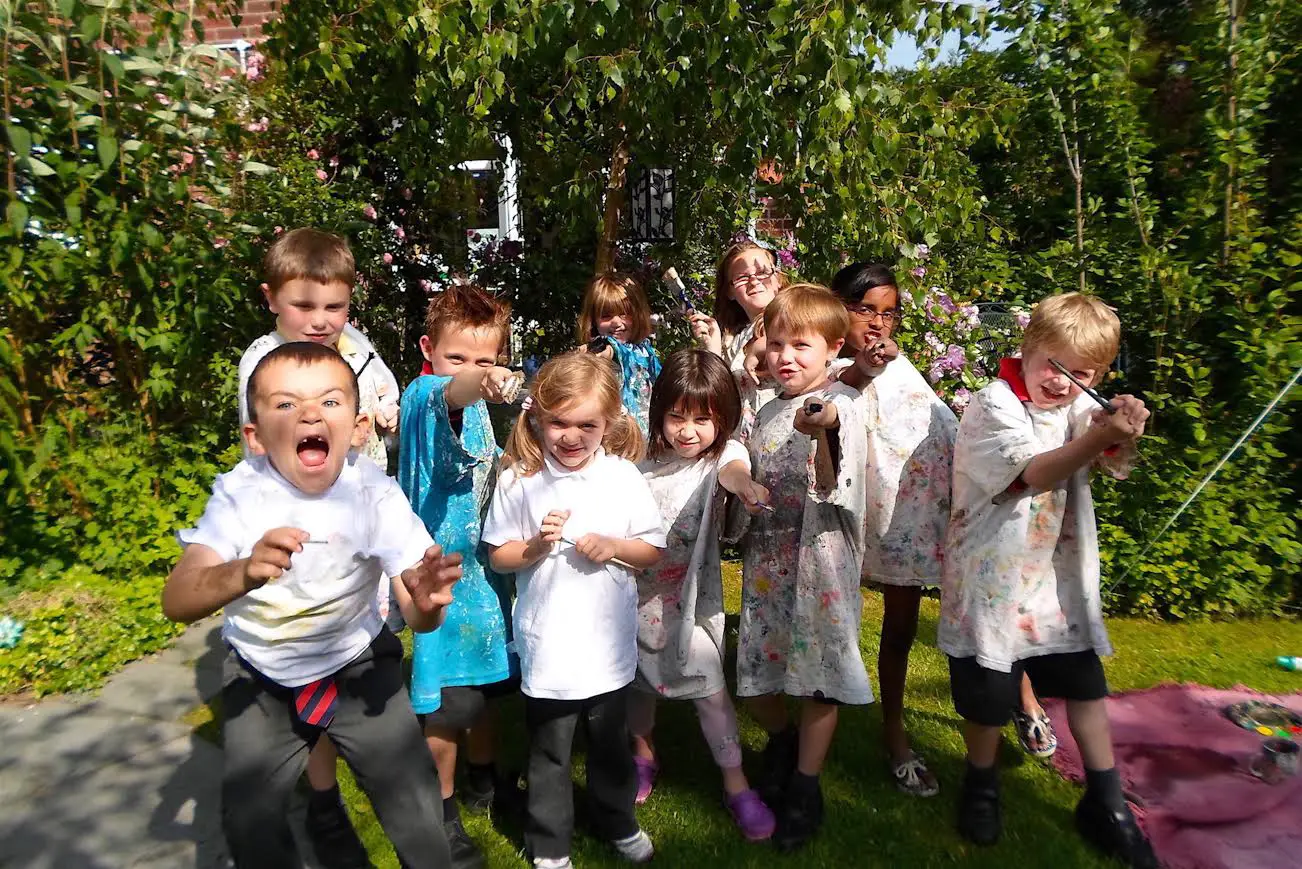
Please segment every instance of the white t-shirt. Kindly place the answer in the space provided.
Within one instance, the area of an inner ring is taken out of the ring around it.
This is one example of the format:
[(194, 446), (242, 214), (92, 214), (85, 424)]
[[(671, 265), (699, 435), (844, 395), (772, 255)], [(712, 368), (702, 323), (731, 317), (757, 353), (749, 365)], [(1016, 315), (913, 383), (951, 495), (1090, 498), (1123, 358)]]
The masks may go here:
[(376, 588), (382, 572), (394, 577), (418, 562), (433, 541), (396, 482), (365, 457), (352, 454), (332, 487), (319, 496), (306, 496), (286, 481), (263, 456), (244, 461), (217, 479), (211, 497), (196, 527), (178, 532), (181, 545), (203, 544), (228, 561), (248, 556), (266, 531), (279, 527), (297, 527), (324, 544), (309, 543), (291, 557), (291, 567), (279, 577), (226, 605), (223, 638), (250, 664), (274, 682), (293, 688), (338, 671), (363, 651), (380, 631), (382, 620), (376, 606)]
[[(383, 406), (398, 403), (401, 391), (395, 378), (365, 335), (350, 324), (345, 324), (335, 348), (356, 373), (361, 372), (358, 378), (360, 410), (372, 414)], [(258, 362), (275, 348), (288, 342), (279, 332), (273, 331), (254, 340), (242, 355), (238, 369), (238, 392), (239, 422), (241, 428), (249, 422), (249, 409), (247, 405), (247, 386), (252, 373)], [(384, 437), (379, 436), (373, 424), (371, 433), (362, 451), (382, 469), (387, 469), (387, 450)], [(245, 441), (243, 454), (246, 459), (252, 456)]]
[[(556, 544), (549, 555), (516, 573), (517, 596), (513, 615), (514, 643), (521, 663), (522, 691), (529, 697), (566, 700), (584, 699), (621, 688), (633, 681), (637, 666), (637, 583), (630, 571), (611, 563), (596, 564), (564, 542)], [(599, 450), (585, 468), (571, 472), (546, 456), (544, 467), (531, 476), (519, 477), (509, 468), (500, 476), (480, 540), (491, 547), (530, 539), (537, 533), (545, 516), (551, 510), (571, 510), (562, 535), (571, 542), (589, 533), (643, 541), (660, 548), (666, 547), (666, 536), (657, 503), (635, 464)]]
[[(1090, 466), (1083, 467), (1049, 491), (1028, 490), (1018, 480), (1031, 460), (1085, 434), (1097, 405), (1084, 393), (1069, 405), (1045, 410), (1019, 398), (1007, 381), (997, 379), (974, 396), (961, 420), (955, 447), (952, 512), (948, 532), (937, 646), (952, 657), (974, 657), (985, 668), (1008, 673), (1015, 662), (1036, 656), (1093, 650), (1102, 656), (1112, 654), (1102, 615), (1097, 534), (1089, 481)], [(1112, 456), (1100, 456), (1094, 464), (1123, 479), (1129, 469), (1131, 450)], [(1019, 482), (1009, 497), (1001, 494)]]

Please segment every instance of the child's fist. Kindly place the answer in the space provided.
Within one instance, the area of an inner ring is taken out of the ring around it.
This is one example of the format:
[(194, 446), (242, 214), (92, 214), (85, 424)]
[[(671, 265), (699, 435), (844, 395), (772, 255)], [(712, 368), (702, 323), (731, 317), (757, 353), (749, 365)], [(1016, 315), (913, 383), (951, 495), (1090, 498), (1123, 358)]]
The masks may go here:
[(538, 536), (542, 542), (550, 544), (558, 542), (562, 539), (563, 528), (570, 515), (570, 510), (552, 510), (543, 518)]
[(752, 515), (758, 515), (761, 511), (773, 509), (769, 507), (770, 493), (768, 489), (754, 480), (746, 480), (737, 490), (735, 494), (741, 501), (745, 510)]
[(255, 545), (245, 564), (244, 575), (246, 586), (250, 588), (260, 587), (269, 581), (279, 578), (291, 565), (291, 554), (302, 551), (302, 544), (309, 539), (308, 532), (290, 527), (279, 527), (267, 531)]
[(716, 320), (704, 313), (693, 310), (688, 316), (694, 340), (704, 348), (718, 355), (722, 354), (722, 340), (720, 328)]
[(605, 536), (591, 533), (582, 536), (575, 543), (575, 547), (578, 552), (592, 561), (600, 564), (609, 561), (617, 555), (617, 545), (615, 539)]
[(809, 396), (805, 401), (801, 409), (796, 412), (794, 426), (796, 430), (811, 437), (820, 432), (834, 428), (838, 425), (839, 417), (836, 407), (830, 400), (816, 396)]
[(1130, 395), (1122, 395), (1109, 399), (1115, 411), (1110, 414), (1101, 409), (1093, 413), (1091, 429), (1098, 430), (1109, 446), (1137, 440), (1143, 434), (1147, 420), (1150, 415), (1142, 400)]
[(872, 342), (868, 344), (856, 354), (855, 363), (863, 375), (869, 377), (877, 377), (883, 373), (887, 364), (899, 356), (899, 347), (891, 338), (884, 338)]
[(514, 399), (519, 387), (520, 382), (515, 373), (504, 367), (494, 366), (487, 371), (482, 382), (482, 395), (486, 401), (494, 403), (509, 403)]
[(374, 415), (376, 429), (383, 432), (395, 432), (398, 427), (400, 415), (400, 409), (397, 401), (390, 401), (382, 404), (375, 410)]
[(444, 555), (441, 548), (436, 544), (426, 550), (420, 562), (402, 572), (400, 578), (410, 595), (412, 602), (420, 612), (428, 614), (450, 605), (453, 599), (451, 588), (462, 576), (462, 558), (460, 554)]

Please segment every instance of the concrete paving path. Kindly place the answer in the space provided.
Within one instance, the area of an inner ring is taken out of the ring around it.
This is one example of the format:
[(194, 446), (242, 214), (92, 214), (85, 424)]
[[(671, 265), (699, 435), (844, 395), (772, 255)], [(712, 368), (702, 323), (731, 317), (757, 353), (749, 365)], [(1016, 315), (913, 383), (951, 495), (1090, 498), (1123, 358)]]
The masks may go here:
[(133, 663), (111, 679), (97, 695), (58, 697), (27, 703), (0, 703), (0, 867), (7, 869), (170, 869), (177, 866), (210, 869), (229, 865), (220, 826), (219, 796), (222, 755), (220, 747), (195, 734), (183, 718), (219, 692), (224, 651), (220, 638), (220, 617), (197, 623), (162, 653)]

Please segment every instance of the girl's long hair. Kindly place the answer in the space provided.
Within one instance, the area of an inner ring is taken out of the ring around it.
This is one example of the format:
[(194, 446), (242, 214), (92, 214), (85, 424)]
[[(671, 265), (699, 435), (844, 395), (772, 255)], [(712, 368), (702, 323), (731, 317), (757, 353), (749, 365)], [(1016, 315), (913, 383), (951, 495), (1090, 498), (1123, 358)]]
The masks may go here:
[(622, 314), (629, 319), (627, 344), (639, 344), (650, 336), (652, 327), (650, 307), (647, 297), (638, 281), (631, 274), (611, 271), (597, 275), (587, 285), (580, 315), (577, 322), (576, 335), (580, 344), (585, 344), (598, 336), (598, 322), (601, 317)]
[(635, 419), (624, 411), (619, 379), (612, 361), (580, 351), (572, 351), (549, 361), (541, 367), (530, 387), (531, 406), (517, 418), (504, 450), (506, 462), (518, 476), (531, 476), (543, 467), (545, 448), (540, 435), (543, 418), (592, 397), (597, 398), (608, 425), (601, 444), (607, 453), (636, 462), (644, 458), (644, 441)]
[(715, 293), (713, 316), (718, 323), (725, 340), (742, 332), (750, 323), (750, 319), (739, 303), (732, 298), (730, 281), (728, 275), (732, 262), (743, 253), (752, 250), (761, 250), (768, 254), (776, 274), (779, 289), (785, 287), (788, 281), (785, 275), (778, 271), (778, 263), (774, 252), (749, 239), (735, 243), (725, 251), (717, 266), (715, 276)]
[(664, 434), (665, 417), (676, 407), (681, 405), (687, 412), (708, 414), (714, 420), (716, 431), (715, 442), (700, 455), (711, 458), (718, 458), (741, 419), (742, 411), (740, 395), (733, 375), (720, 357), (706, 350), (686, 348), (676, 351), (667, 358), (651, 393), (649, 416), (649, 454), (657, 458), (673, 451)]

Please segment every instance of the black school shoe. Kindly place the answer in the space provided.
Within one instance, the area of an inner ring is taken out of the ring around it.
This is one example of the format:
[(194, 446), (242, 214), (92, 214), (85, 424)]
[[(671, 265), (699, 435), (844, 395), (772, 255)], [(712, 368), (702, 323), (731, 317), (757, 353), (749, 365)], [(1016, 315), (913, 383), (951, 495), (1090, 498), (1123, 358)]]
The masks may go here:
[(995, 844), (1001, 836), (1002, 828), (1002, 816), (998, 785), (974, 785), (969, 781), (965, 781), (962, 788), (959, 804), (957, 826), (959, 833), (966, 839), (978, 845), (986, 846)]
[(305, 819), (305, 830), (319, 864), (325, 869), (371, 869), (372, 865), (366, 850), (352, 825), (342, 801), (320, 799), (316, 793), (308, 797)]
[(494, 775), (481, 776), (473, 774), (467, 774), (459, 791), (462, 804), (466, 810), (476, 814), (485, 812), (493, 807), (496, 797), (496, 784)]
[(485, 856), (466, 831), (459, 817), (453, 820), (444, 822), (444, 829), (449, 845), (452, 869), (482, 869), (486, 864)]
[(1100, 851), (1136, 869), (1158, 869), (1159, 864), (1151, 845), (1138, 825), (1128, 806), (1118, 811), (1110, 809), (1097, 800), (1086, 796), (1077, 806), (1075, 814), (1078, 831), (1087, 842)]
[(814, 837), (820, 828), (824, 817), (824, 807), (820, 784), (817, 779), (811, 780), (805, 776), (794, 775), (777, 814), (777, 824), (772, 840), (778, 850), (788, 852), (798, 849)]
[(756, 788), (763, 802), (777, 814), (780, 810), (798, 761), (798, 730), (790, 727), (776, 734), (770, 734), (761, 755), (761, 771)]

